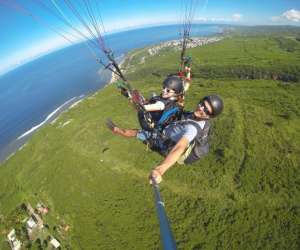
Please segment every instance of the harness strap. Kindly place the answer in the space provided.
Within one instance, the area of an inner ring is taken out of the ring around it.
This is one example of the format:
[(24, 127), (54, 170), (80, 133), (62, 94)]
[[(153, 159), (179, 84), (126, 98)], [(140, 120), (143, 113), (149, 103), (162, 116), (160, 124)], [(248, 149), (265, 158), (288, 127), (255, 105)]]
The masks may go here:
[(179, 108), (177, 107), (175, 107), (163, 113), (161, 117), (158, 122), (158, 125), (162, 125), (170, 116), (175, 115), (178, 111), (179, 113)]

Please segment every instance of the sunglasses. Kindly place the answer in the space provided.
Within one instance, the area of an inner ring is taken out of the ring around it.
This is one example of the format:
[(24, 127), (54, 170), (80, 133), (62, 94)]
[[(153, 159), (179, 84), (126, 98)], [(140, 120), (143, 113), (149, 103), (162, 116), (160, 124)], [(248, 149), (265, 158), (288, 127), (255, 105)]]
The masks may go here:
[(210, 111), (209, 110), (205, 104), (203, 103), (205, 102), (200, 102), (198, 105), (198, 109), (202, 109), (205, 113), (207, 115), (211, 115)]
[(175, 91), (171, 89), (165, 88), (163, 88), (163, 92), (168, 93), (175, 93)]

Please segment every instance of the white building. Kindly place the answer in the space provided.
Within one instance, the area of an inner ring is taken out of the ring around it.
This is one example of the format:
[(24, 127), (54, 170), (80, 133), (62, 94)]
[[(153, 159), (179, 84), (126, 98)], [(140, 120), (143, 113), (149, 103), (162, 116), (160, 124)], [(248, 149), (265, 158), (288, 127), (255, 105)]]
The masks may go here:
[(35, 221), (31, 216), (29, 220), (28, 218), (27, 224), (26, 222), (27, 228), (34, 229), (36, 226), (37, 228), (37, 223)]
[(60, 243), (54, 238), (53, 237), (50, 241), (50, 243), (56, 250), (59, 246), (60, 248)]
[(10, 246), (12, 250), (20, 250), (21, 248), (21, 243), (16, 237), (15, 228), (14, 230), (13, 228), (7, 236), (9, 243)]
[(26, 226), (29, 238), (32, 239), (31, 237), (32, 237), (33, 232), (35, 232), (35, 231), (38, 227), (38, 225), (34, 219), (32, 218), (34, 217), (31, 217), (27, 220), (26, 225)]

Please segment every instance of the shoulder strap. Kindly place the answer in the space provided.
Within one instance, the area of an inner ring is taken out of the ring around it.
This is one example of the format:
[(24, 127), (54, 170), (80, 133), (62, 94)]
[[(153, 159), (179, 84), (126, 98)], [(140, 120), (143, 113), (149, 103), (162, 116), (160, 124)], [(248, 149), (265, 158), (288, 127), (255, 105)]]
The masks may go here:
[(157, 124), (159, 126), (165, 126), (169, 123), (173, 121), (179, 120), (181, 116), (182, 110), (182, 108), (175, 102), (171, 100), (167, 100), (162, 98), (161, 101), (164, 102), (165, 106), (165, 109), (162, 114)]
[(185, 122), (188, 124), (190, 124), (197, 128), (197, 134), (193, 141), (190, 144), (190, 151), (186, 158), (185, 157), (184, 163), (188, 164), (193, 162), (199, 159), (204, 155), (208, 153), (209, 149), (209, 145), (208, 141), (210, 125), (209, 126), (209, 121), (205, 121), (205, 124), (203, 130), (201, 127), (196, 121), (190, 119)]
[(199, 124), (195, 121), (191, 119), (188, 118), (188, 119), (181, 120), (176, 123), (183, 124), (189, 124), (194, 126), (195, 128), (196, 126), (197, 132), (198, 134), (202, 129)]
[(168, 118), (172, 116), (177, 114), (180, 110), (179, 108), (175, 106), (176, 107), (174, 107), (170, 109), (165, 111), (158, 122), (158, 125), (162, 125), (167, 119), (168, 121)]
[(194, 126), (197, 130), (197, 135), (194, 141), (198, 139), (198, 138), (202, 140), (206, 140), (206, 138), (208, 135), (209, 130), (210, 126), (209, 121), (205, 121), (205, 124), (203, 130), (201, 127), (199, 123), (191, 119), (187, 118), (187, 119), (179, 121), (176, 123), (183, 124), (189, 124)]

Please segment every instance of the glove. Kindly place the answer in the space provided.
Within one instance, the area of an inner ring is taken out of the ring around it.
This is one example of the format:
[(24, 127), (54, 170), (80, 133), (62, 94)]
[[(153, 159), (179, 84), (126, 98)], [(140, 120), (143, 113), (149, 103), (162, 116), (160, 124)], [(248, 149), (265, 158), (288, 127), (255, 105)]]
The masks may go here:
[(121, 88), (121, 94), (127, 98), (129, 98), (129, 94), (127, 89)]
[(122, 81), (118, 81), (117, 84), (116, 82), (117, 88), (122, 89), (127, 89), (127, 88), (126, 84)]
[(128, 90), (126, 84), (122, 81), (120, 81), (116, 83), (118, 89), (119, 88), (121, 90), (121, 94), (127, 98), (129, 98), (129, 95)]
[(184, 65), (190, 67), (192, 62), (192, 57), (191, 56), (187, 56), (183, 58), (183, 61)]
[(106, 121), (106, 125), (108, 129), (109, 128), (112, 132), (115, 132), (116, 127), (117, 129), (116, 123), (115, 125), (109, 117)]

